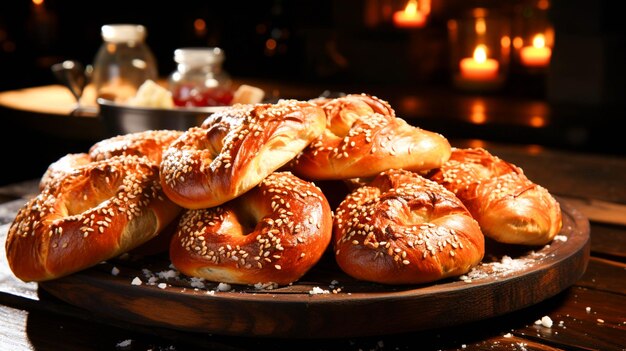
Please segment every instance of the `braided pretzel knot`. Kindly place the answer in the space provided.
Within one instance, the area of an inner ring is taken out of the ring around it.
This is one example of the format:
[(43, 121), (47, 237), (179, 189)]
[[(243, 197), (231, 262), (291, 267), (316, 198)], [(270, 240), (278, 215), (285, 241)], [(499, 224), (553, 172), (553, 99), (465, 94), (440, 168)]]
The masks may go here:
[(497, 241), (510, 244), (543, 245), (551, 241), (562, 228), (562, 215), (559, 204), (549, 191), (528, 179), (521, 168), (503, 160), (481, 148), (460, 149), (454, 148), (450, 160), (439, 169), (433, 171), (429, 178), (443, 185), (458, 196), (479, 223), (485, 235)]

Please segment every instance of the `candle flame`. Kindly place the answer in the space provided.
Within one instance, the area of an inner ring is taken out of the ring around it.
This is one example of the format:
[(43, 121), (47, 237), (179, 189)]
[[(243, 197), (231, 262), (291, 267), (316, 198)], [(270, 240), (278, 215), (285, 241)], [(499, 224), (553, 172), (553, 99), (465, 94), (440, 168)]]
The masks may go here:
[(487, 57), (487, 48), (486, 46), (481, 44), (482, 45), (477, 45), (473, 53), (473, 59), (479, 63), (483, 63), (486, 61)]
[(409, 0), (404, 10), (405, 14), (409, 16), (414, 16), (417, 12), (418, 4), (417, 0)]
[(533, 41), (533, 46), (537, 48), (543, 48), (545, 45), (545, 39), (544, 35), (540, 34), (538, 34), (534, 36)]

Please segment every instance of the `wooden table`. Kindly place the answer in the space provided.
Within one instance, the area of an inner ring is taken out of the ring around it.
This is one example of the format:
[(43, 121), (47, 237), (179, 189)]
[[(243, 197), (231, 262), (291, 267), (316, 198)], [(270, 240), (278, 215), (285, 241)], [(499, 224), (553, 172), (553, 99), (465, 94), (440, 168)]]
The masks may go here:
[[(101, 316), (66, 303), (48, 294), (35, 283), (22, 283), (11, 274), (4, 257), (0, 257), (0, 350), (89, 350), (100, 349), (123, 350), (246, 350), (255, 349), (290, 350), (406, 350), (422, 349), (443, 350), (626, 350), (626, 244), (626, 187), (623, 182), (626, 171), (626, 158), (564, 152), (534, 147), (530, 148), (461, 140), (452, 143), (458, 146), (482, 146), (505, 159), (522, 166), (529, 177), (572, 204), (590, 220), (591, 254), (585, 274), (573, 285), (555, 296), (529, 307), (489, 319), (446, 328), (390, 335), (316, 340), (241, 337), (185, 332), (130, 323)], [(0, 213), (0, 235), (2, 241), (17, 209), (36, 192), (37, 179), (0, 188), (0, 200), (5, 213)], [(545, 315), (555, 323), (550, 327), (534, 324)], [(458, 301), (458, 308), (463, 308), (463, 301)]]

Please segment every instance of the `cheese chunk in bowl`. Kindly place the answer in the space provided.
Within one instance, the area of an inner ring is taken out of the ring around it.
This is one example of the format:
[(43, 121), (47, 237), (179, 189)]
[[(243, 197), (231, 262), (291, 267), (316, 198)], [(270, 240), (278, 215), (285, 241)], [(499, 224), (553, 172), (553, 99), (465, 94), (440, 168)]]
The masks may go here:
[[(122, 103), (98, 97), (99, 116), (108, 134), (112, 136), (150, 130), (168, 129), (173, 130), (186, 130), (194, 126), (199, 126), (209, 115), (226, 107), (227, 106), (181, 107), (174, 106), (171, 92), (154, 81), (146, 81), (138, 90), (135, 96)], [(234, 92), (238, 103), (256, 103), (261, 102), (264, 96), (263, 90), (247, 85), (242, 85)]]

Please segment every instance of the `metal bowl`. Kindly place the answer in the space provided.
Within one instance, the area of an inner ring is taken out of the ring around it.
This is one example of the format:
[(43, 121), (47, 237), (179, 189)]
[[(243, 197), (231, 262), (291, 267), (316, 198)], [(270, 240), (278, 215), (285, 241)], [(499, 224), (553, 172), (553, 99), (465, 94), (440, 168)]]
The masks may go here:
[(167, 108), (155, 108), (130, 106), (117, 103), (113, 101), (102, 98), (98, 98), (97, 103), (99, 107), (99, 116), (104, 126), (106, 133), (112, 136), (150, 130), (186, 130), (194, 126), (198, 126), (209, 116), (213, 113), (225, 108), (227, 106), (196, 107), (192, 108), (185, 107)]

